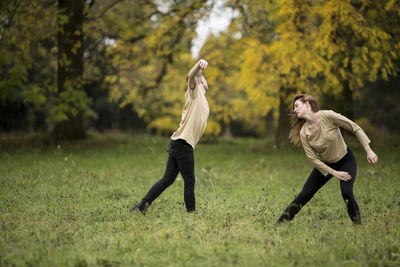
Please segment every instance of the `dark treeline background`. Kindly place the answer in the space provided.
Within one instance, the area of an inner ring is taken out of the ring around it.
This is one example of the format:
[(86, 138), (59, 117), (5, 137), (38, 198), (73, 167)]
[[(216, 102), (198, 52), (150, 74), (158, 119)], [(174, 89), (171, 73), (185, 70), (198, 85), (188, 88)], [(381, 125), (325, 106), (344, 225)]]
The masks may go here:
[(386, 133), (395, 136), (400, 135), (400, 79), (398, 75), (400, 64), (400, 4), (396, 1), (327, 1), (260, 1), (233, 0), (229, 1), (76, 0), (18, 0), (0, 2), (1, 13), (0, 52), (0, 132), (44, 132), (54, 139), (73, 139), (85, 137), (88, 130), (104, 131), (109, 129), (148, 132), (167, 135), (172, 133), (179, 122), (184, 99), (185, 78), (189, 69), (197, 60), (190, 51), (196, 35), (195, 29), (201, 20), (205, 21), (215, 8), (232, 14), (230, 26), (217, 36), (210, 35), (199, 54), (210, 62), (205, 73), (210, 89), (208, 96), (211, 113), (207, 129), (207, 135), (258, 136), (274, 136), (277, 144), (288, 141), (290, 102), (295, 92), (312, 93), (319, 101), (323, 109), (333, 109), (356, 121), (370, 134)]
[[(382, 130), (388, 133), (396, 135), (400, 134), (400, 107), (399, 103), (400, 95), (400, 78), (393, 77), (388, 81), (381, 80), (369, 84), (364, 88), (366, 92), (365, 96), (354, 102), (355, 118), (367, 118), (371, 125), (366, 126)], [(86, 127), (94, 129), (98, 131), (111, 130), (128, 130), (142, 132), (146, 131), (146, 124), (144, 120), (138, 117), (137, 113), (129, 106), (121, 108), (115, 103), (109, 101), (106, 92), (90, 94), (89, 95), (93, 100), (93, 110), (97, 115), (96, 119), (88, 120)], [(30, 106), (21, 101), (10, 102), (5, 102), (0, 105), (0, 118), (1, 132), (24, 131), (44, 131), (48, 130), (45, 113), (38, 111), (32, 116), (28, 110)], [(257, 132), (247, 131), (239, 124), (232, 120), (231, 125), (231, 135), (238, 136), (257, 136)], [(321, 104), (322, 108), (336, 110), (340, 112), (342, 107), (335, 97), (326, 95)], [(379, 96), (375, 95), (378, 90)]]

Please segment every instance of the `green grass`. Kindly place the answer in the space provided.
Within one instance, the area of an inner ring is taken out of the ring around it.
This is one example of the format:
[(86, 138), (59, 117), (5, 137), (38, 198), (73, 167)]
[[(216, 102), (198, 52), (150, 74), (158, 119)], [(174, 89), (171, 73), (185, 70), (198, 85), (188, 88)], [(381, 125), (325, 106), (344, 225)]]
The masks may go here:
[(166, 163), (168, 138), (148, 136), (111, 135), (99, 135), (75, 144), (45, 146), (25, 144), (15, 147), (2, 140), (0, 156), (0, 231), (0, 266), (172, 266), (322, 266), (400, 266), (400, 206), (399, 147), (375, 149), (381, 161), (374, 167), (367, 163), (365, 156), (355, 142), (352, 146), (358, 161), (358, 174), (355, 186), (355, 194), (361, 209), (363, 224), (354, 227), (347, 215), (337, 179), (332, 179), (302, 210), (293, 221), (277, 226), (275, 222), (286, 206), (301, 189), (312, 167), (301, 149), (290, 147), (277, 150), (262, 139), (239, 139), (225, 140), (212, 144), (199, 144), (195, 151), (196, 191), (197, 212), (193, 214), (186, 213), (183, 200), (183, 181), (180, 176), (149, 208), (147, 216), (129, 212), (129, 208), (143, 197), (152, 184), (162, 177)]

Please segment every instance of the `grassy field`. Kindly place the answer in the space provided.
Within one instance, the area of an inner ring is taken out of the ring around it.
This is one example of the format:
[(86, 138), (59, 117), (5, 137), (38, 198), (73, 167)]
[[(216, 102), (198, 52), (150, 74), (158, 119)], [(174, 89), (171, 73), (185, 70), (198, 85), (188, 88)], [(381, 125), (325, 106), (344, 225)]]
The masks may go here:
[(99, 135), (75, 144), (46, 146), (30, 145), (12, 146), (2, 139), (0, 157), (0, 230), (0, 266), (258, 266), (400, 266), (400, 158), (399, 147), (374, 149), (381, 159), (376, 167), (367, 164), (365, 155), (356, 142), (350, 142), (358, 160), (358, 174), (355, 186), (355, 194), (361, 209), (363, 224), (355, 227), (348, 217), (341, 195), (338, 180), (334, 178), (306, 205), (293, 221), (276, 226), (275, 222), (286, 206), (300, 190), (312, 167), (301, 149), (290, 147), (278, 150), (262, 139), (233, 139), (199, 144), (195, 151), (196, 193), (197, 213), (187, 214), (183, 202), (183, 181), (180, 176), (149, 208), (147, 216), (129, 212), (129, 208), (143, 197), (151, 185), (162, 176), (166, 164), (168, 138), (145, 136), (120, 135)]

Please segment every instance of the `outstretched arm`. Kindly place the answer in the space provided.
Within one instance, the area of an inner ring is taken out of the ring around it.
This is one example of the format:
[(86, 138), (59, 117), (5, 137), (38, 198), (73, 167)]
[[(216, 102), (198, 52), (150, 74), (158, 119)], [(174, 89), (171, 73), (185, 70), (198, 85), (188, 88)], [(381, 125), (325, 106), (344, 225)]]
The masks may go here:
[(378, 157), (373, 151), (370, 147), (368, 143), (367, 145), (364, 146), (364, 150), (365, 150), (367, 154), (367, 158), (368, 162), (375, 165), (378, 161)]
[(188, 75), (188, 81), (189, 85), (192, 90), (195, 89), (196, 85), (196, 81), (195, 78), (197, 73), (201, 70), (203, 70), (207, 68), (208, 63), (206, 60), (202, 59), (200, 59), (192, 68), (189, 72)]
[(360, 127), (355, 123), (344, 116), (334, 112), (332, 112), (329, 114), (331, 117), (337, 124), (339, 126), (354, 133), (367, 154), (367, 158), (368, 162), (372, 164), (376, 164), (378, 161), (378, 157), (372, 150), (369, 145), (370, 141), (361, 127)]

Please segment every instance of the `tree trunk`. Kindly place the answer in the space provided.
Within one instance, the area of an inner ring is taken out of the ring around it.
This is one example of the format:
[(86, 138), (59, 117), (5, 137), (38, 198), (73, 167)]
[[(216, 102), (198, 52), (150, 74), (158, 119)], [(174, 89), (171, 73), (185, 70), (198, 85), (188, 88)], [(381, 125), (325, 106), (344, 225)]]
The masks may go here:
[[(84, 9), (84, 0), (58, 0), (58, 7), (60, 14), (58, 20), (59, 31), (58, 34), (58, 59), (57, 82), (57, 94), (61, 93), (65, 90), (65, 86), (68, 81), (76, 90), (82, 88), (82, 79), (84, 66), (83, 63), (83, 31)], [(77, 115), (73, 116), (67, 113), (68, 119), (60, 122), (56, 124), (53, 130), (52, 135), (54, 139), (76, 139), (86, 137), (83, 120), (83, 111), (79, 111)], [(61, 16), (65, 16), (69, 19), (65, 22)]]
[(354, 104), (353, 93), (350, 88), (349, 82), (350, 81), (346, 80), (344, 81), (343, 82), (343, 89), (341, 97), (342, 99), (341, 104), (341, 108), (340, 112), (343, 113), (341, 114), (352, 120), (354, 119)]
[(288, 138), (290, 130), (290, 121), (289, 117), (290, 109), (290, 100), (288, 100), (288, 97), (293, 90), (294, 89), (280, 87), (280, 91), (279, 96), (280, 101), (279, 108), (279, 113), (278, 126), (275, 139), (275, 143), (278, 147), (289, 143), (289, 139)]
[(273, 110), (270, 110), (266, 116), (265, 117), (266, 131), (265, 135), (272, 138), (273, 137), (275, 132), (274, 129), (274, 117)]

